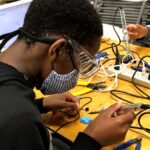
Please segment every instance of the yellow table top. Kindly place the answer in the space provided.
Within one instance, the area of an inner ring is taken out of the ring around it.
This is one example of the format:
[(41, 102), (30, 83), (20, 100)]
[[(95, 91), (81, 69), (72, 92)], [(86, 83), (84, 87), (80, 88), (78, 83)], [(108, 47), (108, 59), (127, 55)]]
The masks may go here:
[[(81, 96), (84, 97), (88, 96), (92, 97), (92, 102), (89, 104), (85, 106), (89, 108), (89, 111), (97, 111), (106, 106), (110, 106), (111, 104), (116, 103), (117, 99), (116, 99), (108, 92), (103, 93), (101, 92), (91, 92)], [(72, 123), (65, 126), (60, 130), (57, 132), (73, 142), (75, 139), (78, 133), (78, 132), (83, 131), (86, 127), (86, 125), (81, 123), (80, 122), (79, 118), (78, 120)], [(143, 137), (142, 141), (142, 145), (141, 150), (150, 150), (150, 134), (149, 134), (144, 131), (132, 129), (129, 129), (125, 141), (141, 136)], [(130, 82), (124, 81), (119, 79), (118, 81), (118, 85), (117, 90), (127, 91), (132, 93), (137, 94), (137, 92), (135, 88)], [(61, 122), (65, 121), (61, 118), (59, 118), (57, 123), (51, 122), (51, 117), (50, 119), (49, 114), (47, 114), (45, 118), (45, 122), (51, 129), (55, 130), (59, 128), (61, 126), (57, 124)], [(137, 52), (142, 56), (146, 55), (150, 53), (150, 49), (132, 45), (131, 49)], [(135, 98), (132, 97), (127, 95), (121, 94), (122, 97), (128, 99), (133, 102), (136, 103), (142, 102), (145, 103), (150, 104), (150, 101), (145, 99)], [(146, 115), (142, 118), (142, 124), (145, 126), (149, 128), (150, 126), (150, 116)], [(88, 114), (89, 113), (84, 110), (81, 110), (80, 115), (81, 118), (84, 114), (92, 119), (96, 118), (96, 114), (92, 115)], [(81, 90), (86, 87), (78, 86), (71, 90), (71, 93), (73, 93)], [(114, 149), (112, 148), (116, 146), (115, 145), (111, 146), (103, 148), (103, 150), (112, 150)], [(86, 99), (84, 99), (80, 101), (80, 105), (82, 106), (84, 104), (89, 100)], [(142, 88), (143, 90), (147, 92), (148, 95), (150, 95), (150, 90), (148, 89)], [(135, 145), (132, 146), (127, 149), (128, 150), (133, 150), (135, 149)], [(101, 49), (102, 49), (109, 46), (106, 44), (102, 44)], [(136, 119), (133, 124), (134, 126), (138, 126), (137, 121), (137, 119)], [(41, 97), (42, 95), (36, 91), (36, 93), (37, 97)], [(73, 119), (75, 118), (69, 118), (69, 121)]]

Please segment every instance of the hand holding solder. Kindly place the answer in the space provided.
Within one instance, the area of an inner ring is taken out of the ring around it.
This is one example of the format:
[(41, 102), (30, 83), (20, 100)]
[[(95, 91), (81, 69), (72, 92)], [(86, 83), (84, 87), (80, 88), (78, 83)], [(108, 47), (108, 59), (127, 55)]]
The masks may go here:
[(85, 130), (84, 132), (93, 138), (97, 141), (104, 146), (105, 146), (109, 145), (114, 144), (122, 140), (124, 140), (126, 134), (135, 117), (133, 113), (130, 111), (129, 111), (125, 114), (118, 116), (114, 117), (113, 114), (119, 110), (120, 108), (121, 110), (122, 105), (121, 103), (117, 103), (117, 104), (111, 106), (105, 110), (100, 113), (90, 124)]

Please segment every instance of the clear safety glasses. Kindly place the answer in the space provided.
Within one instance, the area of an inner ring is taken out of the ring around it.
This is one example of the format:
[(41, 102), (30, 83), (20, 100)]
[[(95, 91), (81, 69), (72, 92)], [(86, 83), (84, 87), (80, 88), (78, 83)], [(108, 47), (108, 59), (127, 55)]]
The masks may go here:
[[(81, 75), (80, 77), (83, 78), (87, 78), (95, 74), (99, 69), (99, 68), (97, 63), (88, 52), (87, 50), (86, 50), (77, 42), (74, 40), (70, 39), (68, 40), (67, 40), (71, 47), (72, 47), (73, 51), (73, 55), (71, 55), (70, 53), (70, 56), (72, 60), (73, 65), (78, 69)], [(76, 58), (72, 58), (72, 56), (73, 56)]]

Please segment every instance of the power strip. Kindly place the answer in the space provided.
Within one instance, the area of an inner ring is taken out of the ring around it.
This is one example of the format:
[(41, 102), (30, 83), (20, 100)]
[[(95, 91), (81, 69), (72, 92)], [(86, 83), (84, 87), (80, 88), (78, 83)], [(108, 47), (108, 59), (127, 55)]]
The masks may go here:
[[(108, 71), (109, 73), (113, 73), (118, 74), (118, 78), (128, 81), (131, 81), (132, 79), (133, 73), (134, 75), (135, 70), (134, 70), (130, 68), (128, 68), (124, 66), (120, 69), (122, 70), (116, 70), (115, 71), (114, 66), (110, 66), (109, 68), (108, 66)], [(148, 88), (150, 88), (150, 80), (148, 80), (149, 74), (150, 73), (145, 73), (137, 71), (134, 77), (134, 83), (136, 83), (138, 85)]]

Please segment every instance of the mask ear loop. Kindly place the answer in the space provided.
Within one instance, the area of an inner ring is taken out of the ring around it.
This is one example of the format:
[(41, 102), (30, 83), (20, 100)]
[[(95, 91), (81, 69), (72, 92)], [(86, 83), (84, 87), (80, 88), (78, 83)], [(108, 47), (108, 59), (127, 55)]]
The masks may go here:
[[(79, 70), (79, 67), (78, 69), (77, 64), (76, 66), (73, 58), (73, 55), (72, 55), (74, 52), (74, 50), (72, 46), (70, 44), (71, 48), (70, 49), (68, 45), (67, 52), (70, 58), (73, 68)], [(72, 51), (71, 52), (71, 50), (72, 50)]]

